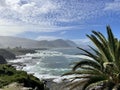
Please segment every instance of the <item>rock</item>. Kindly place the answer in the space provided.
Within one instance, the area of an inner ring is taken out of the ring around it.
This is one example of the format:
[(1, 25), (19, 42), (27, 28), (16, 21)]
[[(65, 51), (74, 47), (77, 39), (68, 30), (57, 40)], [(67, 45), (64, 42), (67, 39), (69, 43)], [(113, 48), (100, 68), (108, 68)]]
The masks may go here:
[(4, 58), (4, 57), (0, 55), (0, 64), (7, 64), (7, 62)]
[(36, 53), (35, 49), (31, 49), (19, 48), (16, 48), (12, 49), (8, 49), (8, 51), (13, 53), (13, 54), (17, 56), (21, 55), (25, 55), (25, 54), (29, 53), (33, 54), (31, 53)]
[(0, 49), (0, 55), (4, 57), (6, 59), (16, 59), (15, 53), (14, 55), (13, 53), (9, 51), (4, 49)]
[(14, 82), (6, 86), (1, 89), (0, 90), (31, 90), (33, 89), (29, 87), (25, 87), (18, 83)]

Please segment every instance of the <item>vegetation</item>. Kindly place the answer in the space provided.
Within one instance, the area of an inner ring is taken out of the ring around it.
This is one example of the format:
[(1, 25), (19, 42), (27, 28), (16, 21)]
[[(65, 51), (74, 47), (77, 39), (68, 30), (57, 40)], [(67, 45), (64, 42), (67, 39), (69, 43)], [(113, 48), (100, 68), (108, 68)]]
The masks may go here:
[(0, 67), (0, 88), (1, 88), (9, 84), (14, 82), (21, 83), (26, 87), (30, 87), (34, 89), (35, 87), (36, 89), (34, 90), (44, 90), (44, 85), (42, 81), (41, 81), (37, 78), (32, 75), (28, 75), (25, 71), (20, 71), (15, 69), (13, 66), (9, 65), (1, 64)]
[[(91, 90), (89, 89), (97, 90), (94, 88), (98, 88), (101, 90), (120, 90), (120, 40), (119, 40), (114, 36), (110, 27), (108, 26), (107, 25), (107, 30), (108, 38), (103, 35), (102, 33), (94, 31), (93, 30), (91, 35), (87, 35), (88, 38), (93, 42), (96, 47), (95, 48), (90, 46), (89, 46), (94, 53), (91, 53), (91, 52), (84, 49), (77, 47), (81, 50), (85, 52), (80, 54), (83, 55), (84, 55), (90, 58), (86, 59), (83, 59), (79, 61), (79, 62), (75, 64), (72, 71), (66, 74), (67, 75), (71, 74), (75, 74), (79, 75), (73, 78), (72, 77), (73, 81), (67, 86), (71, 86), (71, 89), (76, 88), (78, 86), (82, 86), (82, 90)], [(83, 79), (78, 81), (75, 81), (75, 80), (78, 79)]]

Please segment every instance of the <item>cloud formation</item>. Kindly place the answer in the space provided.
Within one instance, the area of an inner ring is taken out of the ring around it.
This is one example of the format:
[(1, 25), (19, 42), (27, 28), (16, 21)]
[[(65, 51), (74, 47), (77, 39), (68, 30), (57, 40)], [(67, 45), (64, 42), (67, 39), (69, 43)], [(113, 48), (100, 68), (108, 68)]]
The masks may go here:
[[(90, 24), (91, 24), (91, 20), (93, 25), (95, 23), (99, 20), (96, 19), (103, 17), (104, 16), (111, 17), (111, 12), (114, 12), (118, 14), (120, 5), (120, 0), (68, 0), (70, 1), (64, 0), (0, 0), (0, 24), (1, 26), (0, 30), (4, 29), (4, 31), (3, 36), (6, 31), (6, 35), (13, 35), (13, 33), (16, 34), (27, 32), (29, 31), (34, 32), (51, 32), (61, 30), (66, 30), (70, 29), (79, 25)], [(17, 31), (11, 29), (16, 28)], [(11, 25), (12, 28), (7, 28)], [(104, 20), (100, 22), (104, 23)], [(7, 34), (7, 31), (9, 31), (9, 34)], [(11, 34), (10, 33), (11, 31)]]
[(35, 39), (41, 41), (42, 40), (46, 40), (50, 41), (51, 40), (62, 39), (62, 37), (52, 36), (40, 36)]
[(30, 0), (1, 0), (0, 3), (0, 13), (2, 13), (2, 15), (0, 15), (0, 21), (1, 19), (6, 21), (6, 23), (7, 25), (7, 22), (16, 23), (38, 24), (43, 25), (43, 24), (52, 25), (59, 25), (64, 22), (64, 23), (71, 22), (75, 21), (80, 20), (80, 22), (87, 20), (91, 18), (96, 17), (99, 15), (101, 15), (100, 11), (105, 7), (105, 3), (108, 3), (108, 0), (101, 1), (101, 2), (98, 0), (93, 0), (96, 2), (92, 3), (92, 1), (88, 0), (69, 0), (69, 2), (64, 0)]
[[(3, 19), (7, 21), (11, 21), (11, 23), (20, 23), (24, 24), (22, 23), (29, 24), (49, 24), (49, 19), (48, 21), (44, 16), (53, 10), (57, 9), (56, 8), (55, 4), (51, 2), (48, 0), (45, 1), (41, 0), (6, 0), (2, 1), (4, 0), (0, 1), (1, 5), (0, 9), (0, 13), (2, 13), (2, 15), (0, 15), (0, 19)], [(45, 22), (45, 18), (47, 20), (48, 22)]]
[(115, 0), (115, 1), (111, 3), (107, 3), (106, 6), (104, 10), (109, 10), (116, 11), (120, 11), (120, 0)]

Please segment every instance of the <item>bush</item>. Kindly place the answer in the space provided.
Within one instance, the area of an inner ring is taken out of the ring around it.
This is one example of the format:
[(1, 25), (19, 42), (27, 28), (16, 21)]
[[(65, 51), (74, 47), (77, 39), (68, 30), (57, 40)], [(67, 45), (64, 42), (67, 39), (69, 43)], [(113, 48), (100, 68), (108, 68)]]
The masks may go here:
[(32, 75), (28, 75), (25, 71), (16, 70), (13, 66), (9, 65), (0, 65), (0, 88), (13, 82), (16, 82), (21, 83), (26, 87), (30, 87), (34, 89), (35, 88), (37, 88), (37, 90), (44, 90), (44, 85), (42, 81), (41, 81), (37, 78)]

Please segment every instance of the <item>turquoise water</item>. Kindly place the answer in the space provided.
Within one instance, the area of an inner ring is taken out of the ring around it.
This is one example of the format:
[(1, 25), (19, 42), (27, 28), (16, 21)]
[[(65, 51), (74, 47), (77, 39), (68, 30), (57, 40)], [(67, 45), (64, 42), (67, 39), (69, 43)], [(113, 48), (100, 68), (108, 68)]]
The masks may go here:
[(26, 65), (23, 69), (23, 70), (28, 72), (29, 73), (34, 73), (35, 75), (36, 76), (42, 78), (40, 77), (45, 78), (43, 77), (47, 78), (56, 77), (61, 75), (71, 70), (72, 68), (72, 64), (75, 62), (79, 61), (81, 57), (79, 56), (81, 55), (75, 55), (80, 52), (78, 49), (74, 48), (70, 49), (58, 49), (42, 50), (37, 50), (37, 53), (32, 54), (28, 54), (21, 56), (18, 57), (20, 58), (13, 61), (14, 62), (20, 62), (25, 64)]

